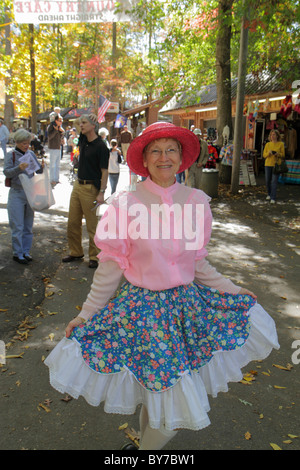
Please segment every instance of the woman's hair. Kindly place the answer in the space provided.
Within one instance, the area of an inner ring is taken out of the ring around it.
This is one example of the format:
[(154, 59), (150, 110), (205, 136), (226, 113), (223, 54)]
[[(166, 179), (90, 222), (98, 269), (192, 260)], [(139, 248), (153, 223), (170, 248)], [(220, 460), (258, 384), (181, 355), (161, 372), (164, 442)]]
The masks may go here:
[(117, 140), (116, 139), (112, 139), (110, 143), (111, 145), (112, 146), (118, 145), (117, 144)]
[(272, 133), (275, 133), (277, 137), (277, 140), (280, 141), (281, 141), (281, 137), (279, 131), (276, 129), (272, 129), (269, 134), (269, 140), (271, 140), (271, 137)]
[(15, 132), (14, 137), (14, 141), (17, 143), (23, 142), (25, 141), (29, 141), (29, 143), (32, 139), (32, 134), (24, 129), (19, 129)]

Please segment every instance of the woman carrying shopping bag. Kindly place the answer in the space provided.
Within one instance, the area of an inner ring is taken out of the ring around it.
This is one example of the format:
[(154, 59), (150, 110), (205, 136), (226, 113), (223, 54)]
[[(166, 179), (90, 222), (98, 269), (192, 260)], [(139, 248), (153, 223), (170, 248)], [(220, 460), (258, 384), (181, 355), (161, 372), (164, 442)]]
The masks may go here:
[(32, 259), (30, 253), (33, 237), (33, 232), (32, 230), (34, 218), (34, 212), (29, 203), (18, 175), (25, 173), (28, 163), (19, 160), (28, 152), (31, 159), (35, 160), (36, 165), (39, 169), (35, 173), (43, 173), (44, 160), (40, 163), (33, 152), (29, 149), (32, 138), (31, 133), (21, 128), (15, 132), (14, 139), (16, 144), (15, 149), (8, 153), (5, 159), (4, 166), (4, 173), (7, 178), (10, 178), (10, 187), (7, 206), (9, 222), (12, 235), (13, 260), (21, 264), (28, 264)]

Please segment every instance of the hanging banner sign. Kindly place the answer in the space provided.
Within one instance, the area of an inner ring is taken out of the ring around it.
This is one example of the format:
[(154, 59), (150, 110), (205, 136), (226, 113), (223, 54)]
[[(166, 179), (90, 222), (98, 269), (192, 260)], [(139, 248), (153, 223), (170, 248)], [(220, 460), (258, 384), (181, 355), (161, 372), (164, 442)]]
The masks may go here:
[(14, 0), (14, 14), (16, 23), (38, 24), (53, 23), (91, 23), (106, 22), (129, 21), (133, 18), (129, 16), (132, 8), (136, 4), (137, 0), (102, 1), (94, 0)]

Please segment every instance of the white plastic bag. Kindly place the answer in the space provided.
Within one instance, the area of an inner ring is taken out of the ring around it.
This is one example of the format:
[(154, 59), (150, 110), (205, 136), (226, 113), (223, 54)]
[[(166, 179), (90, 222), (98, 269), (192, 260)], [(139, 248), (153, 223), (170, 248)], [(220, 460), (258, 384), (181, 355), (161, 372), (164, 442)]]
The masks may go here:
[(43, 169), (43, 173), (39, 174), (34, 174), (34, 176), (30, 178), (25, 174), (20, 174), (19, 177), (23, 188), (29, 203), (31, 207), (34, 211), (42, 211), (52, 206), (55, 202), (49, 178), (48, 170), (45, 164)]

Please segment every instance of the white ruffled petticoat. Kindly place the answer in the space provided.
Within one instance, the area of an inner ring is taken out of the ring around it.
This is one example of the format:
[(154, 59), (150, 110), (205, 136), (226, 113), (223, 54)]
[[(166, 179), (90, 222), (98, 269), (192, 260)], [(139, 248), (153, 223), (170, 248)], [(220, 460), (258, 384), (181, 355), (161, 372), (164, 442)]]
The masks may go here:
[(256, 303), (249, 311), (251, 327), (249, 335), (245, 343), (241, 348), (230, 351), (217, 351), (209, 363), (200, 368), (198, 373), (183, 372), (182, 377), (174, 386), (162, 392), (151, 392), (144, 388), (135, 378), (131, 371), (125, 368), (121, 372), (109, 374), (98, 373), (91, 369), (83, 360), (80, 347), (76, 340), (70, 340), (64, 337), (46, 359), (45, 363), (50, 369), (50, 384), (61, 393), (67, 393), (76, 398), (83, 396), (90, 405), (96, 406), (105, 401), (104, 408), (106, 413), (133, 414), (138, 404), (144, 404), (148, 412), (150, 428), (158, 429), (164, 424), (167, 430), (181, 429), (199, 430), (209, 425), (210, 421), (207, 414), (210, 408), (208, 400), (208, 393), (214, 397), (220, 392), (227, 392), (229, 382), (236, 382), (242, 379), (242, 373), (241, 369), (253, 360), (261, 360), (267, 357), (273, 348), (279, 349), (276, 330), (274, 321), (260, 305)]

